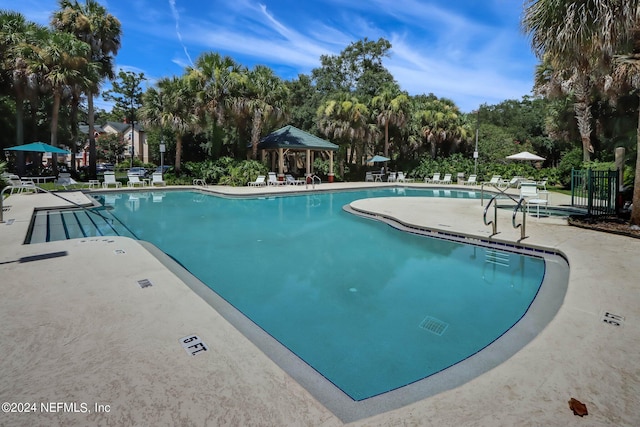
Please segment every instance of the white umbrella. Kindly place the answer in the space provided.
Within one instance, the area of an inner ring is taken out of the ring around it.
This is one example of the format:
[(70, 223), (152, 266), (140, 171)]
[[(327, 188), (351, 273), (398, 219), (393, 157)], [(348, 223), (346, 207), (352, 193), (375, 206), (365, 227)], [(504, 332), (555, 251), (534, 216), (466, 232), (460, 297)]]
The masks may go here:
[(534, 161), (543, 161), (547, 159), (531, 153), (527, 151), (522, 152), (505, 157), (510, 160)]

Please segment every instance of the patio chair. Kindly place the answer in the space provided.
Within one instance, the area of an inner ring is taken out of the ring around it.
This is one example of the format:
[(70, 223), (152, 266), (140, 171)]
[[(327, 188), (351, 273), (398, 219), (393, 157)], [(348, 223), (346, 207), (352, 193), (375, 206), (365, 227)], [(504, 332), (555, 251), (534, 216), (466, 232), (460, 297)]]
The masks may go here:
[(485, 184), (497, 186), (500, 185), (501, 181), (501, 176), (499, 175), (494, 175), (491, 179), (490, 181), (486, 181), (482, 183)]
[(464, 185), (474, 185), (474, 186), (478, 184), (477, 181), (477, 175), (473, 174), (474, 175), (470, 175), (468, 180), (464, 181), (463, 182)]
[(398, 182), (413, 182), (413, 180), (412, 178), (408, 178), (406, 177), (404, 172), (398, 172), (397, 179)]
[(432, 177), (432, 178), (425, 177), (425, 183), (436, 183), (440, 181), (440, 173), (434, 173)]
[(373, 182), (374, 180), (372, 172), (369, 171), (365, 173), (365, 182)]
[(523, 177), (519, 176), (515, 176), (509, 181), (503, 180), (502, 179), (501, 184), (509, 188), (518, 188), (520, 187), (520, 183), (523, 179)]
[(389, 172), (389, 176), (388, 177), (387, 182), (395, 182), (397, 179), (397, 173), (395, 172)]
[(162, 173), (160, 172), (154, 172), (152, 175), (151, 187), (152, 186), (158, 185), (161, 186), (166, 186), (166, 182), (163, 179)]
[(306, 181), (302, 179), (296, 179), (290, 174), (286, 174), (285, 177), (285, 181), (287, 185), (301, 185), (306, 183)]
[(284, 181), (279, 181), (275, 172), (269, 172), (268, 175), (268, 180), (267, 184), (270, 185), (284, 185), (287, 183)]
[(445, 174), (444, 178), (438, 181), (438, 183), (443, 184), (451, 184), (452, 182), (452, 174)]
[(28, 179), (22, 179), (18, 176), (13, 174), (5, 174), (4, 177), (9, 183), (9, 187), (11, 188), (10, 195), (15, 194), (13, 193), (19, 194), (25, 192), (33, 193), (34, 192), (38, 192), (34, 182)]
[(266, 180), (266, 176), (262, 175), (259, 175), (256, 179), (255, 181), (251, 181), (246, 184), (249, 186), (264, 186), (266, 185), (265, 178)]
[(546, 191), (546, 187), (548, 180), (548, 178), (543, 178), (543, 180), (536, 183), (538, 188), (542, 188), (545, 192)]
[(127, 182), (128, 187), (135, 187), (137, 186), (144, 187), (145, 185), (144, 181), (141, 181), (139, 175), (128, 175), (128, 184)]
[(105, 171), (104, 176), (103, 188), (109, 188), (109, 186), (113, 184), (116, 188), (120, 188), (122, 184), (118, 181), (116, 181), (114, 172), (106, 172)]
[(523, 182), (520, 188), (520, 200), (525, 199), (525, 208), (526, 212), (530, 213), (531, 205), (536, 205), (536, 215), (539, 219), (540, 215), (540, 206), (542, 206), (546, 209), (548, 205), (548, 193), (547, 193), (547, 198), (542, 198), (538, 190), (536, 182)]

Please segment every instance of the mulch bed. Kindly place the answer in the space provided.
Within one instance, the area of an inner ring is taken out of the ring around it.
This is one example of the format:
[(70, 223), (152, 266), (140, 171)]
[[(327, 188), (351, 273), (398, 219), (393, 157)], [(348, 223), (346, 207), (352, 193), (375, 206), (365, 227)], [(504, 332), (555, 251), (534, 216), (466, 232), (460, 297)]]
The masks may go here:
[(578, 216), (569, 216), (568, 223), (572, 226), (615, 234), (621, 235), (634, 238), (640, 238), (640, 230), (635, 230), (630, 228), (629, 221), (615, 216), (592, 217)]

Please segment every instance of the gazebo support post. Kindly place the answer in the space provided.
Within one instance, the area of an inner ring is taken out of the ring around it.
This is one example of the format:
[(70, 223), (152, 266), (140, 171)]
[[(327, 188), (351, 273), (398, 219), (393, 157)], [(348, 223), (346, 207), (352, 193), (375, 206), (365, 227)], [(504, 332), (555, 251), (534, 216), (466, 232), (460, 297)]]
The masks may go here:
[(285, 180), (284, 173), (284, 149), (282, 148), (278, 148), (278, 179), (279, 181), (283, 181)]
[(334, 182), (333, 163), (333, 151), (328, 151), (329, 157), (329, 164), (328, 181), (329, 183), (333, 183)]

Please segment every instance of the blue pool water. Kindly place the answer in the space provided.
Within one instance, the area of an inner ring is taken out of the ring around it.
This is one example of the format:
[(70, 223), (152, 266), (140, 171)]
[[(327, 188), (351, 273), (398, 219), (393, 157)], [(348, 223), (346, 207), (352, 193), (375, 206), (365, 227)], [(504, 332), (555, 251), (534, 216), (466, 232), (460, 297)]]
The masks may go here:
[[(544, 259), (401, 232), (387, 225), (343, 212), (342, 206), (356, 199), (385, 196), (398, 196), (398, 188), (248, 199), (225, 198), (193, 192), (169, 192), (130, 196), (125, 193), (106, 201), (114, 207), (109, 211), (137, 237), (151, 242), (178, 261), (209, 287), (352, 398), (362, 400), (423, 379), (471, 356), (501, 336), (523, 316), (540, 288), (545, 271)], [(434, 195), (426, 190), (402, 189), (405, 196)], [(453, 190), (448, 196), (470, 197)]]

